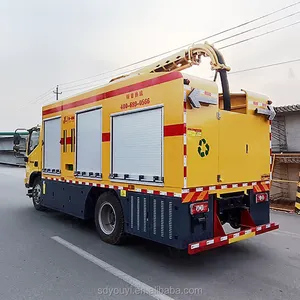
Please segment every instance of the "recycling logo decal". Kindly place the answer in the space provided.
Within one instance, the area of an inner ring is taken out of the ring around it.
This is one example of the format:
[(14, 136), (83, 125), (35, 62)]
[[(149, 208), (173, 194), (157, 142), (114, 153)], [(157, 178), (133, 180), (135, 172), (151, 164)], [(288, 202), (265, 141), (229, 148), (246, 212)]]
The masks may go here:
[(210, 150), (210, 147), (206, 140), (206, 139), (202, 138), (199, 142), (198, 152), (201, 157), (204, 157), (208, 155)]

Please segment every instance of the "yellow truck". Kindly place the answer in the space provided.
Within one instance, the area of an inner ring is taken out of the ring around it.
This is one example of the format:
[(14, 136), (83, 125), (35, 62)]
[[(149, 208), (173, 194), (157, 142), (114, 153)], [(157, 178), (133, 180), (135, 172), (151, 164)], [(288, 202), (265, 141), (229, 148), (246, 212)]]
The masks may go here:
[[(36, 209), (41, 210), (52, 209), (84, 219), (93, 219), (101, 239), (107, 243), (120, 244), (130, 234), (161, 243), (177, 249), (186, 250), (191, 254), (236, 242), (279, 228), (278, 224), (270, 222), (269, 198), (271, 155), (271, 122), (275, 114), (269, 97), (245, 90), (238, 93), (230, 93), (227, 74), (230, 70), (220, 52), (208, 43), (192, 45), (155, 63), (127, 75), (112, 79), (108, 84), (62, 101), (42, 107), (42, 125), (30, 128), (27, 148), (25, 185)], [(201, 57), (208, 57), (216, 76), (212, 81), (184, 74), (183, 69), (201, 64)], [(18, 147), (19, 136), (16, 130), (15, 139), (15, 152), (21, 151)], [(215, 81), (220, 75), (221, 91)]]

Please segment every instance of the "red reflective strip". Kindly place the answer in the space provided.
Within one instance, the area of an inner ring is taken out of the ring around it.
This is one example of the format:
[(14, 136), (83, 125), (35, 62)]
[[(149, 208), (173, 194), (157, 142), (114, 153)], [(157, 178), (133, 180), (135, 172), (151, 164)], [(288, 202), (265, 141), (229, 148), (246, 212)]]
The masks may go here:
[(173, 125), (168, 125), (164, 126), (164, 135), (165, 137), (172, 136), (179, 136), (184, 134), (185, 132), (185, 128), (184, 124), (175, 124)]
[(146, 88), (160, 84), (177, 79), (183, 78), (180, 72), (172, 72), (161, 76), (150, 79), (130, 85), (113, 90), (97, 95), (69, 103), (52, 108), (47, 109), (43, 111), (43, 116), (64, 110), (77, 107), (88, 104), (100, 101), (106, 99), (138, 90)]
[(208, 200), (209, 196), (209, 195), (208, 191), (203, 191), (205, 192), (201, 192), (201, 196), (202, 200)]
[(184, 155), (187, 155), (187, 147), (188, 146), (184, 145)]
[(188, 254), (192, 255), (203, 251), (208, 250), (222, 246), (224, 246), (228, 244), (229, 243), (228, 239), (224, 241), (220, 241), (220, 239), (219, 238), (215, 238), (214, 241), (214, 243), (209, 245), (206, 245), (206, 241), (202, 242), (200, 242), (200, 247), (192, 249), (192, 245), (196, 243), (190, 244), (189, 243), (188, 250)]
[[(234, 234), (229, 234), (224, 236), (216, 237), (212, 239), (196, 242), (192, 243), (188, 245), (188, 252), (189, 254), (193, 254), (214, 248), (229, 244), (229, 239), (235, 238), (234, 237), (235, 232)], [(246, 231), (250, 230), (251, 232), (255, 232), (255, 235), (257, 235), (268, 232), (269, 231), (275, 230), (279, 228), (279, 224), (274, 223), (270, 223), (255, 227), (250, 228), (247, 230), (239, 231), (237, 236), (242, 236), (246, 234)], [(221, 239), (225, 239), (227, 236), (227, 239), (222, 241), (221, 240)], [(269, 225), (269, 228), (267, 228), (267, 225)], [(259, 227), (262, 229), (258, 230)]]
[(187, 167), (184, 167), (184, 177), (187, 177)]
[(259, 193), (260, 192), (264, 190), (262, 189), (260, 189), (262, 188), (258, 185), (257, 185), (253, 187), (253, 189), (255, 193)]
[(160, 195), (160, 191), (154, 191), (153, 194), (156, 195)]
[(190, 202), (195, 202), (199, 196), (200, 196), (201, 192), (195, 192), (192, 197), (191, 196)]
[(102, 142), (106, 142), (110, 141), (110, 133), (109, 132), (107, 133), (102, 133)]

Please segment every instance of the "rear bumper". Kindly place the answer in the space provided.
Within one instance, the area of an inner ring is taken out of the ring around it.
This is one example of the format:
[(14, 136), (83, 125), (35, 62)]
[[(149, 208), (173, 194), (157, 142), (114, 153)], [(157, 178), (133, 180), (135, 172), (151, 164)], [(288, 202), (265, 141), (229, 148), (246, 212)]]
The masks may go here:
[(260, 226), (252, 227), (246, 230), (244, 230), (234, 233), (225, 235), (202, 241), (196, 242), (189, 244), (188, 248), (188, 252), (190, 255), (198, 253), (207, 250), (215, 248), (226, 245), (243, 240), (253, 237), (260, 234), (275, 230), (279, 228), (279, 224), (275, 223), (269, 223)]

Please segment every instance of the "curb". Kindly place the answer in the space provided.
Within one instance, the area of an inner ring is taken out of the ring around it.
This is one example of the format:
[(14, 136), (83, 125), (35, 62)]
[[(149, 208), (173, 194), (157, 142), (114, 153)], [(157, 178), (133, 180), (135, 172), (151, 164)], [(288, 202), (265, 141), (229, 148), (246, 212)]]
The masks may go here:
[(271, 210), (276, 211), (280, 211), (292, 214), (295, 214), (295, 211), (291, 209), (291, 210), (283, 208), (274, 207), (270, 207)]

